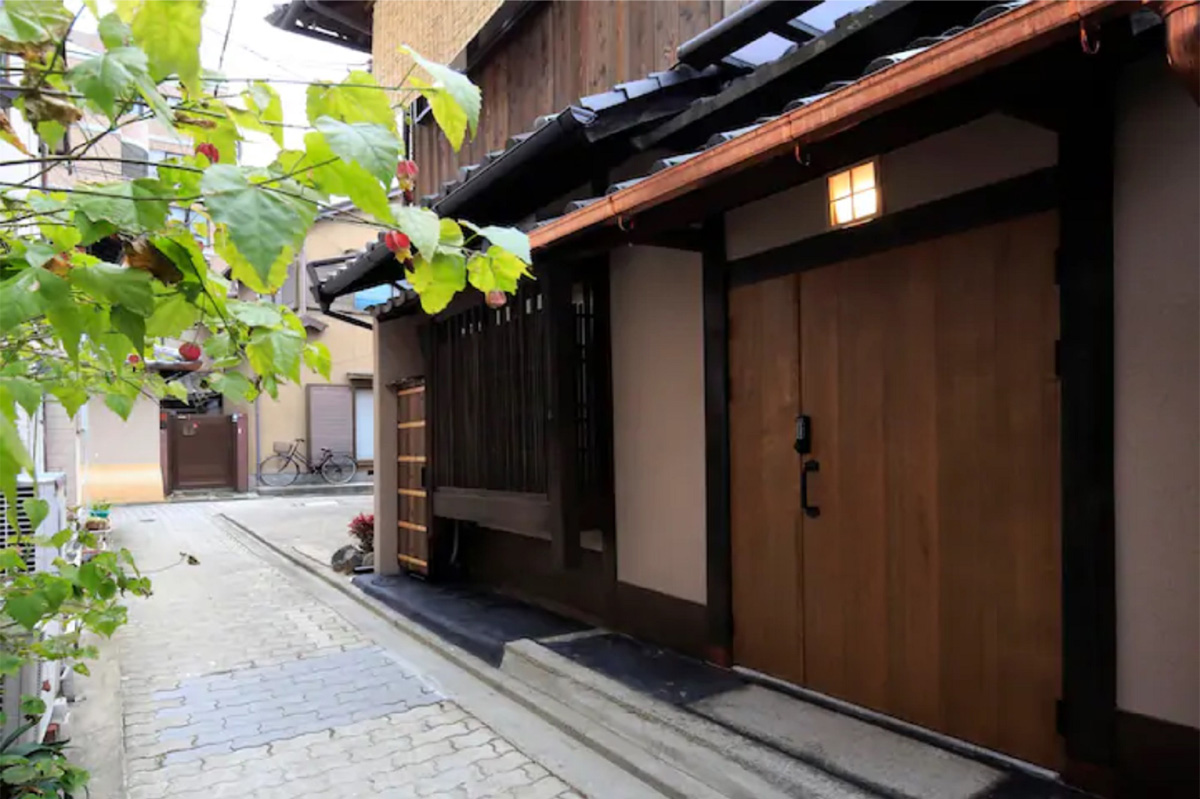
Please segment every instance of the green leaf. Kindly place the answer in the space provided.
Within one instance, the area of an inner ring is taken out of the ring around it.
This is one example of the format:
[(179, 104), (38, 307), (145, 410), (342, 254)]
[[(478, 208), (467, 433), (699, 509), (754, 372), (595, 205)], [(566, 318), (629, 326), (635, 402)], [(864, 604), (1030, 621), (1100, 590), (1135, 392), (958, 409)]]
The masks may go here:
[(68, 273), (71, 284), (94, 297), (106, 300), (115, 305), (120, 305), (144, 317), (152, 314), (154, 310), (154, 297), (151, 285), (153, 278), (148, 272), (138, 269), (131, 269), (100, 262), (92, 265), (76, 267)]
[(343, 83), (352, 85), (313, 85), (308, 88), (306, 109), (309, 123), (314, 125), (319, 118), (327, 116), (346, 123), (364, 122), (382, 125), (395, 134), (397, 130), (396, 113), (392, 108), (386, 92), (379, 88), (374, 76), (368, 72), (357, 70), (351, 71)]
[(41, 384), (23, 377), (12, 376), (10, 377), (0, 377), (0, 408), (8, 408), (14, 400), (31, 416), (35, 414), (40, 406), (42, 398)]
[(253, 400), (256, 392), (252, 383), (240, 372), (230, 371), (228, 372), (211, 374), (208, 379), (209, 387), (218, 392), (228, 399), (237, 402)]
[(446, 66), (430, 61), (408, 47), (401, 47), (399, 51), (409, 54), (433, 79), (432, 85), (415, 78), (409, 80), (427, 100), (437, 122), (456, 151), (460, 148), (467, 126), (474, 138), (480, 116), (482, 100), (481, 91), (464, 75)]
[(315, 214), (315, 206), (289, 202), (283, 197), (250, 183), (243, 171), (236, 166), (219, 164), (207, 169), (200, 185), (213, 219), (226, 225), (232, 242), (236, 249), (254, 269), (263, 284), (268, 283), (273, 265), (290, 246), (293, 250), (300, 245)]
[(319, 118), (313, 125), (323, 134), (333, 152), (343, 160), (357, 163), (363, 167), (386, 187), (394, 177), (400, 154), (400, 142), (387, 127), (368, 123), (346, 123), (327, 116)]
[(164, 392), (166, 396), (173, 398), (182, 402), (187, 402), (189, 395), (187, 387), (182, 383), (176, 380), (165, 383)]
[[(53, 548), (58, 549), (65, 545), (74, 537), (75, 533), (73, 529), (68, 527), (61, 530), (49, 538), (48, 545)], [(61, 569), (60, 573), (66, 575)]]
[(246, 353), (252, 368), (259, 374), (281, 374), (296, 382), (300, 382), (300, 370), (301, 354), (305, 345), (305, 339), (288, 330), (256, 329), (246, 347)]
[(111, 309), (110, 320), (115, 330), (126, 336), (132, 344), (135, 351), (141, 354), (145, 349), (146, 325), (146, 318), (120, 305), (116, 305)]
[(84, 389), (76, 385), (62, 384), (51, 387), (50, 392), (62, 405), (69, 417), (74, 418), (79, 409), (88, 401), (88, 394)]
[(25, 659), (11, 653), (0, 653), (0, 676), (14, 676), (19, 673), (21, 667), (24, 663)]
[(109, 118), (113, 118), (118, 110), (117, 100), (125, 97), (137, 89), (139, 80), (148, 78), (146, 53), (135, 47), (119, 47), (79, 63), (67, 72), (67, 80)]
[(305, 161), (314, 166), (308, 171), (308, 176), (317, 188), (326, 194), (347, 196), (359, 208), (371, 214), (386, 224), (391, 224), (393, 219), (385, 187), (360, 164), (341, 160), (334, 153), (324, 135), (316, 130), (305, 135), (306, 152), (304, 156)]
[(269, 84), (256, 80), (241, 95), (247, 106), (248, 112), (256, 122), (248, 126), (269, 134), (280, 148), (284, 144), (282, 123), (283, 119), (282, 103), (278, 94)]
[(106, 49), (111, 50), (128, 45), (132, 38), (132, 33), (130, 29), (120, 18), (116, 13), (109, 13), (100, 19), (98, 25), (98, 33)]
[(25, 561), (20, 551), (14, 547), (8, 547), (0, 551), (0, 571), (7, 571), (18, 572), (23, 571), (26, 567)]
[(271, 294), (278, 290), (286, 280), (289, 269), (294, 259), (295, 250), (290, 245), (283, 250), (267, 271), (265, 279), (260, 273), (235, 247), (225, 226), (220, 226), (214, 238), (214, 250), (231, 269), (232, 277), (253, 291), (260, 294)]
[(92, 220), (82, 213), (76, 213), (73, 219), (81, 237), (79, 244), (88, 246), (117, 232), (117, 227), (113, 223), (103, 220)]
[(491, 267), (497, 278), (497, 287), (509, 293), (515, 293), (520, 277), (532, 277), (526, 264), (508, 251), (495, 246), (488, 248), (487, 254), (491, 262)]
[(423, 310), (430, 315), (445, 309), (457, 292), (466, 287), (467, 277), (464, 258), (458, 254), (443, 252), (437, 252), (431, 261), (423, 258), (415, 258), (413, 270), (409, 274), (409, 281), (419, 296)]
[(303, 359), (306, 366), (311, 370), (318, 373), (328, 381), (331, 377), (332, 362), (331, 355), (327, 347), (322, 342), (310, 342), (305, 345), (303, 353)]
[(31, 240), (26, 243), (25, 259), (29, 266), (34, 267), (40, 267), (44, 265), (58, 254), (58, 250), (46, 242)]
[(39, 592), (19, 593), (10, 590), (6, 597), (4, 605), (4, 612), (16, 622), (27, 629), (32, 629), (41, 619), (43, 614), (47, 612), (49, 605), (44, 595)]
[(147, 178), (141, 178), (131, 181), (107, 184), (81, 184), (78, 188), (92, 193), (72, 195), (68, 203), (88, 218), (92, 223), (107, 221), (123, 232), (139, 233), (144, 232), (156, 232), (164, 226), (168, 212), (168, 199), (174, 195), (159, 180)]
[(264, 302), (249, 302), (232, 300), (227, 303), (227, 308), (230, 315), (249, 326), (253, 327), (260, 326), (278, 326), (282, 324), (282, 316), (278, 308), (272, 304)]
[(27, 498), (22, 501), (21, 508), (28, 519), (32, 528), (35, 529), (45, 520), (49, 512), (49, 504), (47, 500), (39, 498)]
[(441, 233), (441, 225), (437, 214), (430, 210), (416, 206), (405, 206), (397, 205), (392, 208), (398, 229), (409, 237), (416, 253), (423, 255), (427, 259), (436, 252)]
[(28, 696), (22, 696), (20, 706), (22, 714), (26, 716), (36, 715), (40, 715), (44, 713), (46, 709), (46, 704), (40, 697)]
[(84, 325), (82, 308), (72, 296), (70, 285), (67, 280), (44, 270), (39, 270), (37, 293), (47, 316), (68, 355), (74, 360), (78, 358), (78, 349)]
[(134, 405), (134, 398), (125, 395), (120, 393), (110, 392), (105, 394), (105, 405), (123, 419), (121, 420), (127, 420), (133, 409)]
[(69, 28), (74, 15), (59, 2), (46, 2), (46, 0), (7, 0), (0, 8), (0, 41), (15, 43), (28, 43), (37, 44), (60, 41)]
[(36, 318), (42, 313), (43, 304), (39, 294), (41, 275), (50, 273), (40, 269), (28, 268), (19, 272), (13, 277), (0, 283), (0, 334), (5, 332), (30, 319)]
[(90, 676), (90, 671), (87, 665), (82, 662), (77, 662), (72, 665), (72, 669), (74, 672), (83, 676)]
[(158, 164), (156, 168), (159, 179), (165, 183), (176, 187), (179, 194), (183, 196), (199, 195), (202, 172), (178, 167), (197, 167), (197, 160), (195, 156), (169, 158)]
[(473, 231), (481, 237), (488, 240), (490, 244), (498, 246), (508, 251), (527, 264), (532, 263), (532, 258), (528, 235), (516, 228), (497, 226), (491, 226), (479, 227), (468, 221), (462, 220), (462, 224)]
[(174, 291), (168, 294), (156, 297), (156, 305), (152, 314), (145, 321), (145, 336), (157, 338), (174, 337), (193, 326), (200, 319), (200, 309), (181, 291)]
[(175, 0), (168, 2), (149, 0), (137, 8), (130, 25), (134, 40), (145, 52), (149, 60), (150, 71), (155, 79), (159, 81), (173, 73), (178, 76), (191, 93), (200, 93), (200, 48), (204, 0)]
[(432, 87), (414, 75), (408, 80), (428, 102), (434, 118), (447, 140), (455, 151), (459, 151), (465, 138), (469, 122), (468, 115), (446, 90)]
[(461, 226), (452, 219), (442, 218), (440, 222), (439, 245), (449, 247), (461, 247), (464, 242), (464, 236)]

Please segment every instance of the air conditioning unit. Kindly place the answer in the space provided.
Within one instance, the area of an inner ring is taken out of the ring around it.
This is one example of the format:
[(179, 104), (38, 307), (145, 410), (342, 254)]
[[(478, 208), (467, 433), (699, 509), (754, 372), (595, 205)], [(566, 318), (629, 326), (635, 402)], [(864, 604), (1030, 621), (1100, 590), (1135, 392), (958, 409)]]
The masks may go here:
[[(55, 569), (54, 560), (61, 554), (59, 549), (35, 544), (20, 539), (37, 536), (49, 538), (68, 525), (65, 497), (66, 475), (56, 472), (39, 474), (35, 480), (23, 474), (18, 477), (17, 502), (17, 526), (13, 527), (8, 517), (7, 498), (0, 494), (0, 548), (19, 547), (27, 571), (50, 571)], [(2, 733), (4, 737), (23, 724), (20, 706), (21, 696), (39, 696), (45, 703), (46, 709), (37, 725), (20, 737), (22, 741), (42, 740), (50, 723), (61, 679), (61, 664), (56, 662), (33, 662), (25, 665), (19, 674), (0, 680), (0, 708), (6, 713)], [(50, 510), (36, 530), (20, 506), (28, 497), (45, 499)], [(54, 634), (59, 630), (35, 630), (32, 635), (49, 633)]]

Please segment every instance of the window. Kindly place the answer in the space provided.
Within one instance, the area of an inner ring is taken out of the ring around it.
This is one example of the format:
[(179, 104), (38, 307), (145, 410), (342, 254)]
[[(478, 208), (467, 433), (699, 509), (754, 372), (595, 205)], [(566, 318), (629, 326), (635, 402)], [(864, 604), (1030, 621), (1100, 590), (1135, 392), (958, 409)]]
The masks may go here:
[(880, 214), (880, 195), (879, 191), (877, 161), (872, 160), (827, 177), (830, 227), (844, 227), (873, 219)]
[(131, 142), (121, 141), (121, 158), (125, 159), (121, 165), (121, 173), (124, 178), (139, 178), (148, 177), (149, 169), (145, 162), (148, 158), (148, 151), (140, 146)]

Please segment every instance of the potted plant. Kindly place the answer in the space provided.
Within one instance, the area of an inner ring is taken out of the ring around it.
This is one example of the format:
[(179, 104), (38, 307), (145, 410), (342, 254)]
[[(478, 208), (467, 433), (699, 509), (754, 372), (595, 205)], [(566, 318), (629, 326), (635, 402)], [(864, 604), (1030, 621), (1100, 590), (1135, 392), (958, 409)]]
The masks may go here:
[(89, 516), (94, 518), (107, 519), (111, 511), (112, 503), (103, 499), (92, 504), (89, 509)]
[(331, 566), (337, 571), (344, 573), (373, 571), (374, 551), (374, 514), (359, 514), (352, 519), (347, 530), (356, 543), (339, 548), (331, 558)]

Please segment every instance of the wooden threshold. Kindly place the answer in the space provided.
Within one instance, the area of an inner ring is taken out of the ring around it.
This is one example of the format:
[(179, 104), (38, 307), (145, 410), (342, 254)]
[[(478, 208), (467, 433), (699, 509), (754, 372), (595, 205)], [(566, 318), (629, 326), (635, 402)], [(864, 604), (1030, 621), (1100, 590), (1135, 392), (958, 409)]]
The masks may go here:
[(427, 425), (425, 420), (418, 421), (400, 422), (397, 425), (398, 429), (406, 429), (423, 428)]
[(403, 554), (397, 554), (397, 560), (402, 563), (419, 566), (423, 568), (427, 568), (427, 561), (419, 559), (415, 557)]
[(398, 494), (401, 495), (422, 498), (427, 497), (427, 491), (422, 489), (398, 488)]
[(425, 463), (427, 459), (426, 456), (418, 456), (402, 455), (398, 457), (398, 463)]
[(396, 396), (407, 396), (426, 392), (425, 391), (425, 385), (411, 388), (399, 390)]
[(398, 521), (398, 527), (419, 532), (426, 532), (426, 526), (402, 520)]

